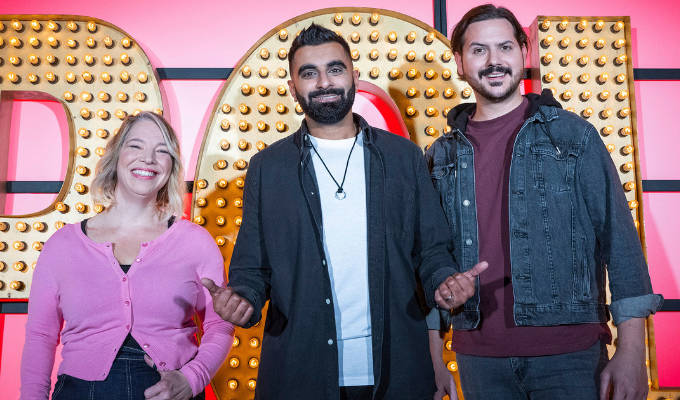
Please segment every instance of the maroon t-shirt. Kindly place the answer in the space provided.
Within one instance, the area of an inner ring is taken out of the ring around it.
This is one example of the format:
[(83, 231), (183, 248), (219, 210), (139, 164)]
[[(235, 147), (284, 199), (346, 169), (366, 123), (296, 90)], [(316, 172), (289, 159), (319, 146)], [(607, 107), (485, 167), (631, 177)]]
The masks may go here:
[(526, 97), (520, 106), (507, 114), (492, 120), (482, 121), (468, 120), (466, 136), (474, 148), (474, 164), (479, 247), (479, 261), (488, 261), (490, 267), (480, 275), (480, 303), (481, 321), (477, 329), (468, 331), (454, 330), (453, 337), (454, 350), (463, 354), (498, 357), (551, 355), (584, 350), (590, 347), (601, 337), (608, 338), (610, 333), (606, 324), (585, 324), (552, 326), (548, 327), (516, 326), (513, 317), (513, 296), (511, 274), (509, 238), (508, 195), (510, 166), (515, 138), (527, 116), (529, 104)]

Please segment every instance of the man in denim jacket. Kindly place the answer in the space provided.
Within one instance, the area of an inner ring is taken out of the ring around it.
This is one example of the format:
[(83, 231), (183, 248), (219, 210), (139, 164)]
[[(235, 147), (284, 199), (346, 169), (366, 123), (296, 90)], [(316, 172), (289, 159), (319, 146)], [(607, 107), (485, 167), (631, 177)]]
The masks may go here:
[[(457, 105), (447, 116), (451, 131), (433, 143), (425, 155), (453, 236), (455, 257), (463, 272), (480, 261), (489, 261), (489, 269), (477, 279), (479, 291), (461, 307), (452, 311), (453, 339), (466, 400), (495, 398), (512, 399), (598, 399), (641, 399), (647, 398), (644, 335), (645, 318), (659, 308), (663, 298), (653, 293), (643, 251), (614, 165), (595, 128), (577, 115), (563, 110), (549, 91), (522, 96), (519, 87), (527, 52), (527, 37), (511, 11), (486, 4), (470, 10), (454, 29), (451, 40), (459, 75), (472, 86), (478, 103)], [(606, 344), (612, 339), (606, 324), (610, 311), (618, 330), (618, 346), (613, 359), (607, 360)], [(606, 269), (608, 273), (612, 304), (606, 305)]]

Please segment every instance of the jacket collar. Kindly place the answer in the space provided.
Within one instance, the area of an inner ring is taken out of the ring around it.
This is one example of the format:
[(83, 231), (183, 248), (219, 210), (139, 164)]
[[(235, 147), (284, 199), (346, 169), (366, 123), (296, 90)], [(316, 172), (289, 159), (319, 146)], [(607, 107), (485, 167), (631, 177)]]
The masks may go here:
[[(532, 93), (525, 95), (529, 102), (529, 107), (527, 112), (526, 119), (533, 118), (540, 122), (549, 121), (558, 117), (557, 110), (562, 108), (560, 103), (554, 99), (552, 92), (548, 89), (544, 89), (540, 95)], [(450, 110), (447, 116), (448, 125), (453, 128), (451, 134), (458, 133), (462, 134), (466, 131), (466, 127), (470, 116), (473, 115), (476, 109), (476, 103), (463, 103)]]
[[(294, 141), (301, 153), (302, 154), (312, 146), (309, 136), (310, 136), (307, 124), (305, 119), (303, 119), (300, 127), (294, 134)], [(363, 141), (364, 145), (369, 145), (373, 143), (375, 135), (371, 127), (360, 115), (353, 113), (354, 124), (357, 126), (360, 132), (363, 132)]]

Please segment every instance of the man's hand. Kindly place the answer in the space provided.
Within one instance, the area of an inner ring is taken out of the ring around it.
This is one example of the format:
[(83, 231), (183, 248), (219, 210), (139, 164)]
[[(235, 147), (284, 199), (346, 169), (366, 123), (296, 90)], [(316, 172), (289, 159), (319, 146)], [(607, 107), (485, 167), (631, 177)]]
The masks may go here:
[(246, 300), (237, 294), (230, 288), (223, 288), (218, 286), (211, 280), (207, 278), (202, 278), (201, 282), (209, 291), (213, 299), (213, 307), (215, 311), (222, 319), (235, 325), (242, 326), (246, 324), (250, 319), (254, 311), (253, 306)]
[(647, 398), (648, 388), (645, 361), (644, 332), (644, 318), (633, 318), (622, 323), (618, 326), (619, 344), (615, 353), (600, 375), (600, 400), (643, 400)]
[[(158, 371), (161, 377), (160, 381), (154, 385), (146, 389), (144, 392), (145, 399), (152, 400), (186, 400), (192, 398), (193, 394), (187, 378), (178, 370), (174, 370), (170, 371)], [(145, 361), (150, 367), (154, 367), (154, 363), (148, 355), (144, 356)]]
[(488, 268), (488, 263), (484, 261), (477, 264), (471, 269), (462, 273), (457, 273), (446, 278), (444, 282), (440, 284), (438, 288), (435, 292), (435, 301), (440, 308), (445, 309), (454, 309), (464, 304), (468, 299), (474, 295), (475, 291), (475, 278), (482, 272)]

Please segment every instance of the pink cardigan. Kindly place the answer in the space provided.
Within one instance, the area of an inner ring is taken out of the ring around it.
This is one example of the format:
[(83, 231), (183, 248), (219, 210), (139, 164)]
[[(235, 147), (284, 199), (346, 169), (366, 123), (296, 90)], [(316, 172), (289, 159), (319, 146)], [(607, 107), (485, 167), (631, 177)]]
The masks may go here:
[[(115, 357), (126, 336), (130, 333), (154, 361), (159, 370), (180, 370), (187, 378), (195, 396), (203, 390), (226, 357), (233, 341), (233, 326), (214, 313), (210, 293), (200, 284), (200, 278), (207, 277), (223, 286), (225, 280), (223, 258), (211, 235), (205, 229), (185, 220), (178, 220), (165, 232), (153, 241), (142, 243), (140, 251), (128, 274), (124, 274), (113, 254), (111, 243), (96, 243), (83, 234), (79, 224), (70, 224), (57, 231), (45, 244), (34, 272), (21, 368), (21, 399), (48, 399), (51, 385), (50, 378), (60, 331), (63, 348), (59, 374), (66, 374), (85, 380), (103, 380), (107, 377)], [(192, 317), (198, 313), (204, 332), (199, 346), (195, 339), (197, 328)]]

